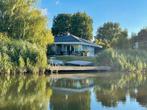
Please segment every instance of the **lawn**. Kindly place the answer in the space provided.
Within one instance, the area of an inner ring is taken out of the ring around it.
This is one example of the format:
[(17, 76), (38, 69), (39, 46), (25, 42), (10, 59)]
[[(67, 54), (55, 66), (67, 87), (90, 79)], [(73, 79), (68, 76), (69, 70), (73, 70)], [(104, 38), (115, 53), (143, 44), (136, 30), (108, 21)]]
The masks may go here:
[(91, 57), (81, 56), (56, 56), (57, 61), (58, 60), (62, 60), (64, 62), (75, 60), (89, 61), (95, 63), (96, 63), (96, 58), (95, 57)]

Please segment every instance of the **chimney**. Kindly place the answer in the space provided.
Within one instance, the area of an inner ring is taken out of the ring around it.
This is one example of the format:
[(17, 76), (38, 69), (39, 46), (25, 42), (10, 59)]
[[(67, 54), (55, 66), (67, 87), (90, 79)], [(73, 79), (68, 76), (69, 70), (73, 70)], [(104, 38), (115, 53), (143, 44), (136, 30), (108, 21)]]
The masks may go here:
[(71, 33), (67, 32), (67, 36), (71, 35), (69, 34)]

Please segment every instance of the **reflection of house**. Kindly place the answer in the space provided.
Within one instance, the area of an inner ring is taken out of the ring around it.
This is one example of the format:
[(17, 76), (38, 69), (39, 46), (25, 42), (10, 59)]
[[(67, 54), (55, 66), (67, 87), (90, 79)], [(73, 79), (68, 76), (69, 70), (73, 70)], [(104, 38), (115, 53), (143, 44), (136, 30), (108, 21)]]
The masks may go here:
[(77, 92), (82, 92), (89, 91), (89, 89), (91, 89), (94, 85), (94, 84), (93, 80), (92, 80), (88, 78), (79, 78), (75, 77), (75, 78), (60, 79), (56, 80), (56, 82), (51, 85), (52, 89), (54, 90), (62, 93), (63, 91), (63, 93), (70, 92), (74, 92), (72, 93)]
[(102, 47), (91, 42), (87, 40), (80, 38), (76, 37), (76, 36), (68, 34), (68, 35), (55, 36), (55, 40), (54, 40), (55, 42), (53, 46), (52, 47), (53, 53), (56, 55), (73, 55), (88, 56), (96, 56), (94, 55), (98, 52), (97, 51), (101, 49)]

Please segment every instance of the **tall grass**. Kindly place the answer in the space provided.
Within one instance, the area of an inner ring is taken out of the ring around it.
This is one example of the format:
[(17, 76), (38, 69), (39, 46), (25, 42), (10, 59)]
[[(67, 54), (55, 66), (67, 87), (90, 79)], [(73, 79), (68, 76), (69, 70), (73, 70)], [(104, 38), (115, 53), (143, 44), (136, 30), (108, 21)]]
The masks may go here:
[(145, 70), (147, 67), (147, 51), (143, 50), (135, 50), (131, 49), (125, 50), (107, 49), (109, 50), (104, 50), (104, 51), (98, 54), (97, 59), (97, 64), (100, 65), (105, 65), (110, 66), (114, 69), (112, 70), (122, 71), (126, 70), (127, 71), (145, 71)]

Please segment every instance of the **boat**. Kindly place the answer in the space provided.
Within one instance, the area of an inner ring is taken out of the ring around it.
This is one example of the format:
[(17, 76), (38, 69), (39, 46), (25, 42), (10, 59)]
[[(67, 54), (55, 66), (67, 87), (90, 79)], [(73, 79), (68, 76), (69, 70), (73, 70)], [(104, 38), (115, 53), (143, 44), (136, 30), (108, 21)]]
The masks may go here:
[(73, 60), (75, 61), (69, 61), (65, 63), (65, 65), (70, 66), (94, 66), (94, 63), (93, 62), (85, 61), (77, 60)]

